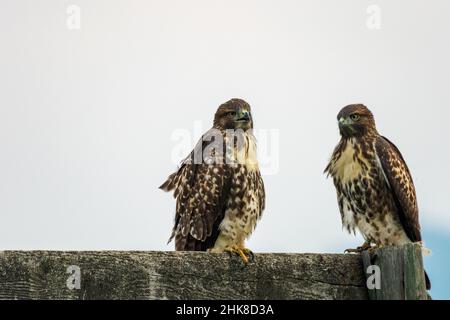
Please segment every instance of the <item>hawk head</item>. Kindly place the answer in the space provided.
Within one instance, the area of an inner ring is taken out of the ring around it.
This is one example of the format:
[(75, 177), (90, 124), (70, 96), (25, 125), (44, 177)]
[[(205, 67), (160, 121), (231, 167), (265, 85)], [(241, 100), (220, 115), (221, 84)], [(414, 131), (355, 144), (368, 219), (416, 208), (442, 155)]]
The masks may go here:
[(242, 99), (232, 99), (219, 106), (218, 110), (216, 112), (214, 120), (214, 127), (218, 129), (241, 129), (245, 131), (253, 128), (253, 124), (250, 105)]
[(342, 137), (346, 138), (357, 137), (361, 137), (367, 134), (376, 133), (376, 128), (374, 119), (373, 115), (369, 109), (365, 106), (361, 104), (353, 104), (345, 107), (340, 111), (337, 117), (340, 132)]

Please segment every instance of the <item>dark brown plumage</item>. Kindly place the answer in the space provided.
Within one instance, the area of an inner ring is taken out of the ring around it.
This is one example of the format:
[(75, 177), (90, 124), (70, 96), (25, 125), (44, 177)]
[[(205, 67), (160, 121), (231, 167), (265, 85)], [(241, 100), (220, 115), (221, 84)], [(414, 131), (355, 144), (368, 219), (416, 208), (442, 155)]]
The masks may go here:
[[(421, 237), (417, 201), (414, 184), (409, 170), (400, 152), (394, 144), (378, 133), (372, 113), (363, 104), (345, 106), (338, 114), (338, 119), (341, 139), (334, 152), (325, 172), (332, 176), (337, 192), (338, 202), (343, 225), (349, 232), (358, 229), (362, 234), (366, 241), (362, 248), (366, 248), (372, 244), (379, 246), (388, 245), (400, 245), (412, 242), (422, 242)], [(426, 275), (427, 287), (431, 286)]]
[(264, 185), (260, 174), (256, 157), (256, 141), (252, 133), (253, 125), (250, 106), (242, 99), (233, 99), (220, 106), (215, 114), (213, 128), (205, 133), (189, 156), (184, 160), (178, 171), (169, 176), (167, 180), (160, 188), (166, 191), (173, 191), (177, 201), (175, 223), (170, 240), (175, 237), (175, 249), (181, 251), (208, 251), (216, 252), (231, 251), (239, 253), (245, 262), (250, 251), (245, 248), (244, 242), (251, 234), (261, 216), (265, 203)]

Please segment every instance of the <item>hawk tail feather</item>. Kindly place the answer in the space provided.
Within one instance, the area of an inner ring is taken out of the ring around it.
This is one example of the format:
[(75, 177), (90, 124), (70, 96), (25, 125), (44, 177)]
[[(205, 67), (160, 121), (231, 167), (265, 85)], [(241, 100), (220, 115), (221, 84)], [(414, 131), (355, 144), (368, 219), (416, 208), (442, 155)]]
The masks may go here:
[(171, 235), (169, 239), (168, 240), (167, 244), (168, 244), (174, 239), (175, 235), (175, 230), (173, 230)]
[(176, 186), (178, 179), (177, 174), (178, 176), (178, 172), (176, 172), (172, 174), (167, 178), (167, 180), (158, 188), (164, 191), (168, 192), (174, 189)]
[(426, 284), (426, 289), (429, 290), (431, 289), (431, 282), (426, 271), (424, 271), (425, 280)]

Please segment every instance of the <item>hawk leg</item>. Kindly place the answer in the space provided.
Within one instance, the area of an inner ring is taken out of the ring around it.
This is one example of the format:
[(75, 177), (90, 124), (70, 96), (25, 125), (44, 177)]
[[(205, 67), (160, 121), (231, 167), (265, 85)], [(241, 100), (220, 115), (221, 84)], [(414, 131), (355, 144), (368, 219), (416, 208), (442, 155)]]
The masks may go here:
[(360, 246), (354, 249), (347, 249), (343, 252), (346, 253), (361, 253), (361, 252), (366, 250), (370, 250), (376, 247), (372, 247), (370, 243), (366, 241)]
[(372, 246), (369, 248), (368, 249), (369, 253), (372, 254), (376, 251), (374, 250), (380, 249), (384, 247), (384, 245), (378, 244), (374, 246)]

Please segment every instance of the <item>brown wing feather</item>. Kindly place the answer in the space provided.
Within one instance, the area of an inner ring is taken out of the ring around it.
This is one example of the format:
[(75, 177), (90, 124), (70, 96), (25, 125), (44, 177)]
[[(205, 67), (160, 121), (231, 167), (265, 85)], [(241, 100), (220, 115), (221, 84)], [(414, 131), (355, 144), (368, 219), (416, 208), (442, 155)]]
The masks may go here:
[[(193, 158), (195, 153), (199, 150), (203, 151), (205, 146), (203, 144), (200, 149), (196, 148), (191, 152), (190, 156), (183, 161), (182, 165), (178, 171), (170, 176), (167, 180), (160, 188), (166, 191), (170, 191), (174, 190), (174, 196), (177, 200), (176, 210), (175, 223), (169, 242), (175, 237), (175, 247), (177, 251), (204, 251), (213, 246), (219, 234), (219, 226), (224, 216), (224, 205), (229, 192), (231, 181), (231, 175), (230, 166), (223, 164), (194, 164)], [(204, 143), (202, 138), (199, 143)]]
[(409, 170), (400, 152), (396, 146), (385, 137), (379, 136), (376, 141), (376, 149), (377, 155), (380, 160), (384, 173), (395, 198), (397, 204), (399, 217), (404, 229), (410, 240), (414, 242), (421, 241), (420, 225), (419, 222), (417, 201), (414, 184)]

